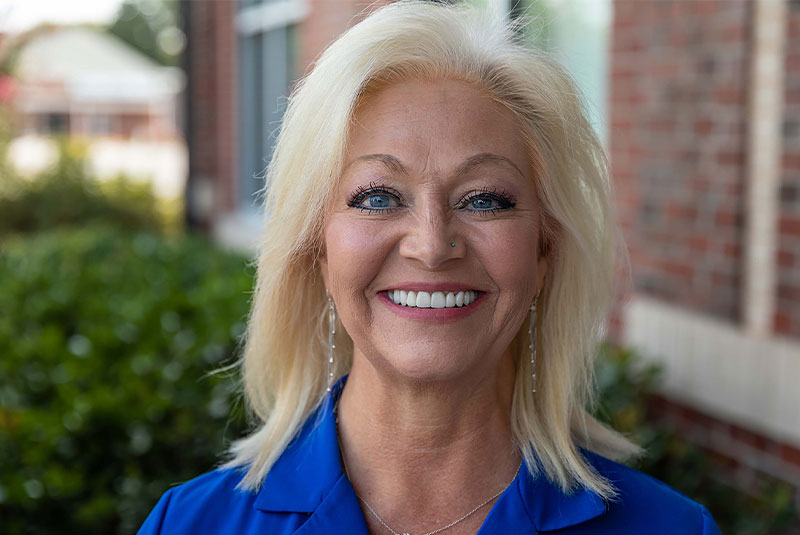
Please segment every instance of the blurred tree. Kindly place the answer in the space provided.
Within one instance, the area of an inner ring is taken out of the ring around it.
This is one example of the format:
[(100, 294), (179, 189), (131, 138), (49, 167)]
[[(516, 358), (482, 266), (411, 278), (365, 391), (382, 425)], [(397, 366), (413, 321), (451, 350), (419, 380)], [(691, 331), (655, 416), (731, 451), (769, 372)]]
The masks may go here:
[(522, 29), (526, 39), (536, 48), (543, 50), (552, 52), (551, 33), (551, 24), (553, 19), (553, 15), (552, 11), (549, 7), (547, 0), (514, 0), (510, 3), (511, 17), (523, 23)]
[(5, 151), (2, 117), (0, 113), (0, 243), (11, 234), (23, 234), (64, 227), (81, 227), (88, 223), (104, 222), (109, 225), (129, 230), (178, 230), (176, 222), (180, 217), (176, 214), (168, 218), (165, 210), (174, 211), (168, 203), (160, 202), (154, 194), (149, 183), (137, 183), (124, 176), (102, 182), (87, 174), (85, 160), (86, 147), (76, 139), (58, 138), (59, 158), (54, 166), (32, 180), (17, 176), (2, 156)]
[(230, 439), (240, 436), (246, 424), (235, 377), (213, 371), (237, 358), (254, 274), (243, 257), (219, 250), (206, 240), (190, 236), (167, 237), (147, 231), (129, 231), (89, 222), (82, 226), (50, 230), (8, 239), (0, 250), (0, 312), (0, 334), (0, 520), (1, 534), (133, 534), (161, 495), (175, 482), (185, 481), (213, 468)]
[(185, 36), (178, 26), (179, 20), (179, 4), (177, 0), (126, 0), (121, 6), (113, 23), (109, 26), (108, 31), (144, 54), (165, 66), (178, 66), (181, 54), (185, 45)]
[[(0, 102), (0, 196), (5, 186), (16, 177), (15, 171), (6, 158), (8, 147), (13, 137), (13, 126), (10, 111), (5, 103)], [(0, 78), (4, 75), (0, 74)]]

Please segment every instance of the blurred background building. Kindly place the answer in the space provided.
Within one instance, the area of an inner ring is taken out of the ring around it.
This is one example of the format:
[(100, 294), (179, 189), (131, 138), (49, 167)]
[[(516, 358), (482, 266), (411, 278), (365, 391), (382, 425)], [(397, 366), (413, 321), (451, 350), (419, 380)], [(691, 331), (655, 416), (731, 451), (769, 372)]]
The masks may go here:
[(19, 33), (5, 36), (0, 45), (0, 58), (4, 74), (6, 101), (10, 108), (15, 137), (8, 148), (8, 159), (24, 176), (34, 176), (52, 166), (58, 157), (57, 138), (79, 139), (85, 146), (91, 173), (102, 180), (122, 175), (152, 183), (156, 194), (164, 198), (182, 198), (184, 194), (187, 156), (181, 129), (181, 100), (186, 79), (178, 67), (163, 64), (123, 39), (125, 27), (135, 23), (135, 15), (145, 16), (130, 9), (121, 11), (115, 24), (123, 29), (115, 33), (100, 25), (67, 25), (43, 24)]
[(17, 52), (15, 69), (17, 125), (23, 135), (64, 134), (74, 136), (107, 137), (126, 139), (169, 139), (178, 136), (177, 97), (182, 87), (182, 75), (177, 69), (161, 66), (105, 31), (86, 27), (57, 28), (38, 30), (24, 39)]
[[(658, 413), (678, 431), (727, 460), (730, 480), (753, 489), (760, 474), (770, 474), (800, 488), (800, 1), (675, 0), (497, 1), (483, 3), (510, 16), (534, 15), (531, 38), (555, 54), (573, 74), (586, 95), (589, 112), (608, 147), (623, 230), (631, 252), (632, 280), (610, 330), (615, 338), (665, 366), (665, 386)], [(188, 40), (187, 58), (190, 165), (188, 208), (192, 219), (227, 243), (251, 246), (261, 223), (257, 193), (267, 187), (263, 176), (292, 82), (308, 70), (326, 45), (363, 16), (366, 3), (352, 0), (247, 0), (240, 2), (191, 2), (184, 5), (184, 22)]]

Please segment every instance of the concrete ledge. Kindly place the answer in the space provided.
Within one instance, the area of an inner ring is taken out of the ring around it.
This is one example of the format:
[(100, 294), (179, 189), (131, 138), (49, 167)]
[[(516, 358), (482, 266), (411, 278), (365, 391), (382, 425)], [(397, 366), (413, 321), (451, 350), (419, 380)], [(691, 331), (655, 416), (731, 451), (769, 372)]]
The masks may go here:
[(633, 296), (626, 306), (623, 339), (626, 344), (639, 351), (646, 359), (663, 364), (665, 374), (663, 389), (666, 396), (733, 423), (737, 423), (780, 441), (800, 446), (800, 343), (789, 340), (748, 336), (737, 326), (642, 296)]
[(214, 240), (223, 247), (252, 256), (257, 252), (258, 241), (261, 237), (261, 232), (264, 225), (264, 215), (259, 211), (241, 211), (226, 214), (216, 219), (212, 233)]
[(305, 0), (279, 0), (274, 2), (259, 4), (242, 9), (236, 16), (236, 26), (239, 33), (246, 36), (267, 32), (274, 29), (291, 25), (300, 22), (309, 13), (309, 6)]

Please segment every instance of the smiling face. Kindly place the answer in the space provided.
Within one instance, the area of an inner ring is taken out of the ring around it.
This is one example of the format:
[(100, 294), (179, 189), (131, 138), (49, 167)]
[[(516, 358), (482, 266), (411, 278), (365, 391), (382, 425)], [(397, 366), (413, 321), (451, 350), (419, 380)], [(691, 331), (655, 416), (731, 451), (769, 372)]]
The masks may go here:
[(354, 366), (363, 358), (379, 370), (422, 381), (455, 379), (470, 374), (486, 376), (511, 357), (508, 347), (526, 318), (531, 304), (542, 284), (548, 262), (539, 256), (540, 215), (532, 167), (513, 115), (471, 85), (458, 81), (408, 81), (391, 84), (368, 96), (357, 109), (344, 161), (345, 166), (324, 231), (324, 256), (319, 261), (325, 285), (354, 344)]

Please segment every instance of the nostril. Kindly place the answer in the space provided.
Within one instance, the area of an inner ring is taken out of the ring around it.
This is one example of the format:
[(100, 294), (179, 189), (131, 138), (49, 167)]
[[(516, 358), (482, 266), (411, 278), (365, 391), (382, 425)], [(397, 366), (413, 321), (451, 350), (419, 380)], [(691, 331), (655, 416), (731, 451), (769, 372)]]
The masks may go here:
[(421, 231), (407, 236), (401, 241), (398, 251), (400, 255), (406, 258), (419, 260), (425, 267), (430, 269), (435, 268), (447, 261), (463, 257), (466, 251), (463, 239), (448, 237), (444, 232), (434, 231), (427, 232)]

